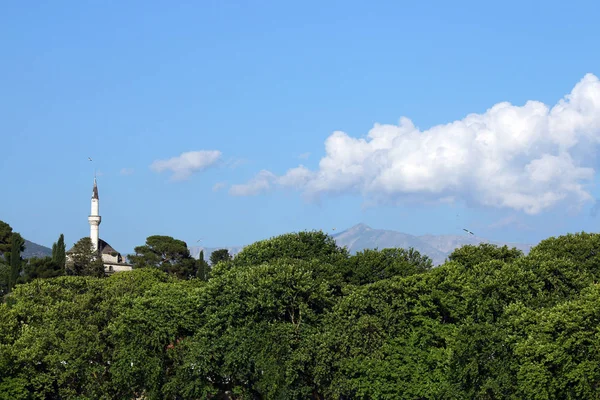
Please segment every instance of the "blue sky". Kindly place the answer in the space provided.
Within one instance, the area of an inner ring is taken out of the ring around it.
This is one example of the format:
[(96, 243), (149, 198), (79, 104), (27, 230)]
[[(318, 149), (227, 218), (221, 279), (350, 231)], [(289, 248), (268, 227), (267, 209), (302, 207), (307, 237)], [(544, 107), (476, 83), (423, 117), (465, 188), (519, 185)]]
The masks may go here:
[[(342, 230), (357, 223), (414, 234), (462, 234), (463, 226), (490, 240), (533, 242), (566, 232), (595, 231), (599, 219), (591, 213), (597, 195), (600, 91), (596, 76), (600, 76), (598, 2), (574, 1), (483, 2), (311, 1), (219, 1), (193, 2), (141, 2), (60, 1), (32, 6), (13, 2), (0, 4), (0, 173), (1, 177), (0, 217), (29, 240), (49, 246), (64, 232), (68, 246), (89, 233), (88, 216), (94, 169), (99, 170), (101, 237), (125, 254), (154, 234), (171, 235), (193, 245), (201, 237), (205, 246), (241, 245), (282, 233), (307, 229)], [(552, 107), (578, 87), (564, 113)]]

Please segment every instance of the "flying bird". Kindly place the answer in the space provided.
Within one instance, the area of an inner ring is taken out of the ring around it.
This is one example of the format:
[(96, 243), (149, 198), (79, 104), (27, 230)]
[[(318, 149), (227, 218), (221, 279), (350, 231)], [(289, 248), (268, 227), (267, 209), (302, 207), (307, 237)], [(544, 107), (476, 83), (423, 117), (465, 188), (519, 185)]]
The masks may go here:
[(474, 235), (474, 233), (464, 228), (463, 229), (464, 231), (472, 235)]
[(92, 160), (89, 156), (88, 159), (89, 161), (93, 161)]

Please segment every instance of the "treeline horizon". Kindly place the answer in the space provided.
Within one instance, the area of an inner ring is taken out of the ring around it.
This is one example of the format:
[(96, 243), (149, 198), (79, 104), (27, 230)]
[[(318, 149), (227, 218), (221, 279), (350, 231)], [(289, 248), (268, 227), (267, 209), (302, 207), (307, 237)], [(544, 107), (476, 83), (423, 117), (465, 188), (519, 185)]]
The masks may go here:
[(485, 244), (464, 246), (453, 251), (445, 263), (434, 268), (430, 259), (413, 249), (365, 250), (352, 255), (322, 231), (288, 233), (253, 243), (232, 258), (225, 250), (211, 268), (185, 254), (185, 243), (166, 236), (152, 236), (134, 250), (134, 270), (105, 277), (76, 275), (39, 278), (13, 286), (0, 305), (0, 399), (116, 398), (179, 399), (233, 398), (238, 399), (506, 399), (600, 399), (600, 234), (582, 232), (544, 239), (525, 256), (519, 249)]
[[(67, 252), (63, 233), (59, 237), (57, 242), (53, 243), (51, 256), (33, 256), (25, 259), (23, 255), (26, 248), (25, 239), (7, 223), (0, 220), (0, 297), (10, 293), (15, 285), (27, 283), (39, 278), (52, 278), (60, 276), (84, 276), (105, 277), (109, 272), (105, 270), (100, 249), (94, 248), (90, 237), (84, 237), (75, 242), (71, 249)], [(154, 235), (147, 238), (144, 245), (135, 247), (135, 253), (125, 256), (134, 268), (155, 267), (183, 279), (189, 279), (198, 278), (206, 280), (211, 267), (219, 262), (230, 260), (232, 256), (227, 249), (221, 248), (212, 252), (207, 262), (204, 256), (204, 251), (200, 252), (198, 259), (193, 258), (185, 242), (169, 236)], [(118, 252), (112, 252), (111, 256), (116, 256)]]

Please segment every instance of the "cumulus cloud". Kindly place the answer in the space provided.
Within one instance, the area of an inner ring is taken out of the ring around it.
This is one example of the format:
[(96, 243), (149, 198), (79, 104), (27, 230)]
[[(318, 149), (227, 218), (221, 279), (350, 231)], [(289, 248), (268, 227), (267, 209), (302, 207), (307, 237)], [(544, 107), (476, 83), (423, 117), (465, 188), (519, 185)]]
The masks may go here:
[(157, 160), (152, 163), (150, 168), (156, 172), (171, 171), (173, 180), (183, 180), (189, 178), (191, 174), (205, 169), (211, 166), (217, 162), (221, 156), (221, 152), (215, 150), (207, 151), (203, 150), (201, 151), (197, 151), (185, 152), (178, 156), (165, 160)]
[(537, 214), (564, 201), (580, 206), (592, 198), (585, 186), (595, 177), (595, 153), (600, 142), (600, 82), (596, 76), (587, 73), (572, 91), (552, 107), (537, 101), (530, 101), (519, 107), (506, 102), (498, 103), (481, 114), (469, 114), (463, 119), (421, 131), (406, 117), (401, 118), (398, 125), (375, 124), (365, 138), (354, 138), (341, 131), (335, 132), (324, 141), (326, 154), (320, 161), (318, 169), (309, 170), (302, 166), (291, 169), (281, 176), (263, 170), (249, 183), (232, 187), (230, 192), (235, 195), (257, 194), (277, 187), (293, 187), (312, 197), (327, 194), (352, 192), (361, 194), (370, 201), (439, 201), (443, 199), (463, 199), (486, 206), (518, 210), (530, 214)]
[(272, 182), (276, 180), (277, 177), (272, 173), (266, 170), (262, 170), (251, 180), (247, 183), (243, 184), (232, 185), (229, 190), (229, 194), (236, 196), (250, 196), (258, 194), (267, 190), (271, 187)]
[(131, 168), (123, 168), (120, 170), (120, 174), (123, 175), (132, 175), (134, 172), (135, 171)]

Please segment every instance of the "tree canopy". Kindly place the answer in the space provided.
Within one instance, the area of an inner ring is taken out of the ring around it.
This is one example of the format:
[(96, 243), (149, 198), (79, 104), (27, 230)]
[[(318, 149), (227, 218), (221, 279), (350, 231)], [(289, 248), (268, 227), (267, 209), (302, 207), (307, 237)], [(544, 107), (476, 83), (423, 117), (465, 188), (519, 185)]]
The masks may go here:
[(190, 279), (196, 276), (198, 268), (197, 260), (193, 259), (185, 242), (168, 236), (155, 235), (147, 238), (145, 245), (136, 247), (134, 255), (130, 255), (129, 259), (134, 268), (156, 268), (184, 279)]
[(168, 237), (152, 237), (136, 250), (136, 269), (101, 279), (90, 276), (62, 276), (40, 279), (43, 271), (54, 271), (52, 258), (32, 260), (25, 267), (23, 277), (39, 274), (16, 285), (0, 306), (0, 399), (61, 398), (145, 398), (149, 399), (250, 398), (321, 399), (498, 399), (502, 398), (571, 399), (598, 398), (600, 354), (600, 287), (597, 255), (600, 235), (584, 233), (546, 239), (525, 256), (520, 250), (486, 245), (458, 248), (446, 263), (434, 268), (429, 258), (412, 249), (365, 250), (351, 256), (319, 231), (283, 235), (252, 244), (231, 261), (219, 262), (210, 273), (194, 279), (174, 272), (173, 266), (191, 259), (185, 243)]
[(0, 220), (0, 255), (6, 254), (11, 251), (11, 242), (12, 228), (9, 224), (5, 222)]
[(64, 234), (60, 234), (58, 241), (53, 244), (52, 251), (52, 259), (55, 264), (60, 268), (64, 268), (66, 263), (66, 249), (64, 239)]
[(70, 258), (66, 263), (66, 273), (69, 275), (85, 276), (104, 277), (104, 268), (102, 259), (99, 253), (94, 247), (90, 237), (84, 237), (77, 242), (69, 252)]
[(210, 261), (211, 265), (215, 265), (219, 263), (219, 262), (223, 262), (230, 261), (232, 257), (227, 249), (220, 249), (213, 251), (210, 256)]

